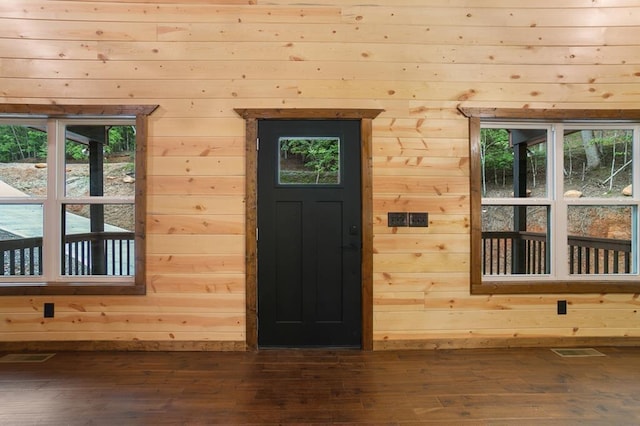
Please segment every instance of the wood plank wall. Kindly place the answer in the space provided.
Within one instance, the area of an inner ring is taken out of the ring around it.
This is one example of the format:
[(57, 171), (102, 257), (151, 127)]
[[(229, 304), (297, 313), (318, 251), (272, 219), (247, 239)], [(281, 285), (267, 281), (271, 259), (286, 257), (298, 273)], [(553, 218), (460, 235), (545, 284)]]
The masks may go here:
[[(640, 336), (635, 295), (469, 296), (469, 206), (468, 123), (456, 107), (563, 108), (637, 108), (640, 94), (640, 7), (636, 0), (540, 0), (532, 3), (497, 0), (312, 0), (302, 3), (292, 0), (101, 0), (85, 1), (5, 0), (0, 3), (0, 103), (160, 104), (150, 121), (148, 219), (148, 294), (144, 297), (0, 297), (0, 341), (179, 342), (209, 348), (242, 348), (245, 339), (244, 282), (244, 123), (233, 108), (380, 108), (386, 110), (373, 123), (374, 283), (374, 348), (491, 346), (521, 338), (543, 342), (549, 339)], [(430, 216), (430, 227), (393, 229), (386, 224), (387, 211), (427, 211)], [(555, 316), (555, 301), (561, 297), (569, 301), (569, 316)], [(56, 302), (56, 318), (42, 319), (43, 302)]]

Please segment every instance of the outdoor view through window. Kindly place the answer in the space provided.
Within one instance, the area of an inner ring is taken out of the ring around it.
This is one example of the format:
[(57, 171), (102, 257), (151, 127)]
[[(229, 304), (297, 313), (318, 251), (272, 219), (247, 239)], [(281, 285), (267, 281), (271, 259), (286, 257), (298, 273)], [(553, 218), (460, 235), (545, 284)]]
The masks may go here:
[(637, 224), (638, 204), (634, 192), (633, 178), (637, 179), (638, 133), (637, 125), (560, 123), (519, 125), (488, 123), (482, 125), (480, 137), (482, 212), (482, 275), (490, 280), (526, 275), (544, 279), (572, 280), (578, 277), (582, 280), (605, 275), (609, 278), (637, 275)]
[(279, 161), (279, 184), (304, 184), (309, 185), (340, 184), (340, 138), (310, 138), (290, 137), (279, 139), (280, 152)]
[(78, 276), (131, 277), (135, 274), (134, 265), (135, 127), (132, 120), (56, 120), (52, 119), (16, 120), (2, 119), (0, 123), (0, 255), (4, 264), (0, 281), (45, 282), (78, 280)]

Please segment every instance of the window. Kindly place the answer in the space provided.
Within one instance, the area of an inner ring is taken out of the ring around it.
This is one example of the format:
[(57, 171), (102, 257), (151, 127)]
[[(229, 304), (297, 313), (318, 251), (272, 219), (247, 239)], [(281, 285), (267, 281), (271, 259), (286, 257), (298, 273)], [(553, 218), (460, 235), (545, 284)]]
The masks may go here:
[(340, 184), (340, 137), (284, 137), (279, 139), (278, 179), (280, 184), (317, 185)]
[[(13, 114), (13, 109), (23, 109), (10, 105), (1, 105), (0, 114), (0, 254), (4, 268), (0, 276), (0, 294), (144, 294), (144, 226), (145, 204), (144, 200), (146, 115), (154, 108), (124, 108), (136, 113), (104, 113), (118, 108), (104, 107), (100, 114), (68, 113), (69, 107), (33, 107), (30, 113)], [(91, 112), (98, 107), (87, 107)]]
[(608, 112), (591, 112), (582, 117), (575, 112), (555, 111), (546, 116), (545, 111), (526, 111), (526, 118), (515, 110), (493, 111), (491, 118), (476, 110), (462, 110), (471, 117), (472, 255), (472, 293), (481, 294), (507, 293), (640, 292), (639, 274), (638, 219), (640, 199), (637, 189), (640, 185), (640, 118), (635, 111), (623, 113), (618, 117)]

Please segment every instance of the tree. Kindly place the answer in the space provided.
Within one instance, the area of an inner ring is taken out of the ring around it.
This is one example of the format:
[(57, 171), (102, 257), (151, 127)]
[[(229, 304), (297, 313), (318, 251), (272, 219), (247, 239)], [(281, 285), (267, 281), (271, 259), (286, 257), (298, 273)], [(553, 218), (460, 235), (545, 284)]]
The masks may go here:
[(30, 158), (45, 158), (47, 150), (47, 137), (46, 132), (36, 129), (20, 125), (0, 125), (0, 162), (11, 162), (23, 160)]
[(589, 170), (594, 169), (600, 166), (601, 160), (597, 145), (594, 140), (593, 130), (581, 130), (580, 135), (581, 133), (582, 141), (587, 162), (586, 167)]
[(127, 152), (135, 151), (135, 126), (114, 126), (109, 129), (109, 143), (106, 151), (110, 153)]
[(501, 129), (485, 128), (481, 130), (481, 149), (480, 153), (481, 159), (481, 170), (482, 176), (483, 194), (486, 194), (486, 178), (487, 170), (493, 170), (495, 177), (498, 170), (506, 173), (508, 168), (510, 173), (513, 162), (513, 151), (509, 145), (509, 135), (507, 129)]

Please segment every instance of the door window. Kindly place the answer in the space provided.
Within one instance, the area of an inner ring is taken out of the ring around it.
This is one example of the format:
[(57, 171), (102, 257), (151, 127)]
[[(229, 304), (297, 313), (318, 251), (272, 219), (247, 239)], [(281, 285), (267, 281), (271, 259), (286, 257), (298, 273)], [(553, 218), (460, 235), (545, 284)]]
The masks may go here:
[(336, 137), (280, 137), (279, 142), (278, 183), (282, 185), (333, 185), (340, 184), (340, 138)]

